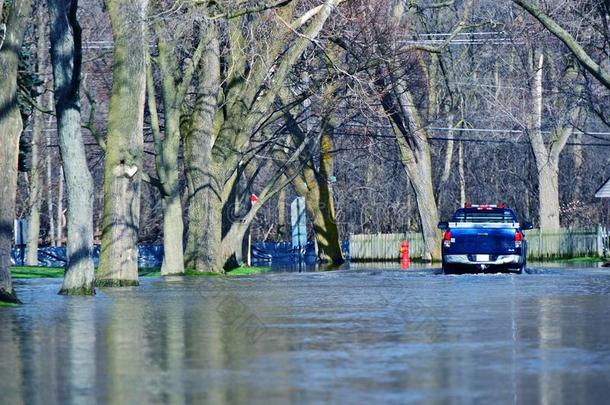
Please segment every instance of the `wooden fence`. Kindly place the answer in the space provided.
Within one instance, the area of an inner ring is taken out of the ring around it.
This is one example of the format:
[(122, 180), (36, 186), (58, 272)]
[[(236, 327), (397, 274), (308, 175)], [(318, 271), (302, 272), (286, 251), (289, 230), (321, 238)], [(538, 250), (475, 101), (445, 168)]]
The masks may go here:
[(607, 252), (608, 246), (608, 234), (605, 228), (599, 227), (596, 229), (562, 229), (558, 231), (548, 231), (542, 232), (538, 229), (530, 230), (525, 232), (528, 245), (528, 258), (535, 260), (542, 260), (558, 258), (569, 258), (587, 256), (602, 256)]
[(379, 261), (400, 260), (400, 249), (402, 241), (407, 240), (409, 244), (410, 258), (421, 258), (423, 254), (423, 239), (421, 233), (398, 233), (396, 234), (366, 234), (350, 235), (350, 242), (349, 247), (350, 255), (350, 259), (356, 261)]
[[(605, 228), (599, 227), (595, 229), (563, 229), (559, 231), (547, 232), (542, 232), (538, 229), (526, 231), (526, 237), (528, 245), (528, 258), (534, 260), (541, 260), (557, 258), (569, 258), (585, 256), (602, 256), (608, 252), (608, 233)], [(410, 257), (414, 259), (420, 259), (423, 254), (423, 239), (421, 233), (409, 232), (408, 233), (386, 234), (364, 234), (350, 235), (350, 259), (356, 261), (387, 261), (400, 259), (400, 247), (403, 240), (409, 241)]]

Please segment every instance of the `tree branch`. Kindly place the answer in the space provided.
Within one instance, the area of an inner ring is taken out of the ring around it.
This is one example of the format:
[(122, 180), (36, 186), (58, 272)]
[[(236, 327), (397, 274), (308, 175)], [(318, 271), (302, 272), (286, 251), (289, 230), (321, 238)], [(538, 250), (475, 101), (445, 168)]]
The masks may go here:
[(610, 89), (610, 72), (606, 71), (598, 64), (590, 56), (571, 34), (562, 27), (554, 20), (539, 8), (527, 0), (513, 0), (513, 2), (525, 10), (541, 23), (546, 29), (563, 42), (583, 66), (587, 70), (608, 89)]
[(223, 18), (228, 19), (233, 19), (241, 17), (248, 14), (252, 14), (261, 12), (276, 8), (283, 7), (291, 3), (294, 0), (280, 0), (270, 4), (263, 4), (249, 8), (233, 11), (229, 11), (222, 13), (216, 15), (208, 18), (214, 20)]

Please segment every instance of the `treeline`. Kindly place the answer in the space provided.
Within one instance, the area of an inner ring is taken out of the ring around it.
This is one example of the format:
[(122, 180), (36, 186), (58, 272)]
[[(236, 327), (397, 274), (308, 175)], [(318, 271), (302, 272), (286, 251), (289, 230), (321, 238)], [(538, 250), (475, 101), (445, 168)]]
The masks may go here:
[[(137, 285), (137, 242), (163, 243), (166, 252), (161, 274), (181, 274), (186, 269), (221, 272), (242, 262), (242, 242), (249, 231), (259, 240), (289, 239), (288, 206), (294, 196), (304, 196), (321, 260), (337, 264), (344, 260), (339, 241), (350, 233), (421, 230), (428, 260), (439, 258), (437, 222), (465, 202), (505, 202), (544, 229), (591, 225), (608, 215), (591, 196), (607, 175), (608, 121), (608, 4), (602, 0), (567, 1), (560, 7), (517, 0), (503, 3), (471, 0), (441, 2), (393, 0), (192, 1), (66, 0), (0, 0), (0, 134), (3, 138), (0, 159), (3, 193), (0, 208), (0, 299), (16, 300), (10, 277), (10, 250), (15, 216), (29, 219), (28, 262), (35, 265), (38, 243), (67, 244), (68, 260), (62, 294), (93, 294), (96, 285)], [(94, 243), (102, 244), (99, 267), (94, 269), (90, 254)]]

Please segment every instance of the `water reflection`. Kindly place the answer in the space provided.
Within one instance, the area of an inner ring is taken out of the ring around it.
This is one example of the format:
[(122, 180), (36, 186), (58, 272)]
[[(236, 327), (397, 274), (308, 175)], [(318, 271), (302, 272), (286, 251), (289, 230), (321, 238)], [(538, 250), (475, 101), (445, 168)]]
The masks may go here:
[(396, 403), (427, 401), (438, 402), (540, 402), (553, 404), (603, 401), (610, 392), (610, 330), (606, 313), (610, 303), (610, 276), (603, 270), (563, 272), (559, 271), (527, 275), (449, 276), (392, 271), (354, 271), (296, 274), (272, 274), (227, 280), (222, 278), (184, 279), (180, 277), (144, 280), (140, 288), (103, 290), (96, 298), (72, 298), (55, 295), (60, 282), (45, 280), (24, 281), (17, 286), (26, 307), (0, 310), (0, 387), (3, 403), (179, 403), (359, 402), (370, 401)]

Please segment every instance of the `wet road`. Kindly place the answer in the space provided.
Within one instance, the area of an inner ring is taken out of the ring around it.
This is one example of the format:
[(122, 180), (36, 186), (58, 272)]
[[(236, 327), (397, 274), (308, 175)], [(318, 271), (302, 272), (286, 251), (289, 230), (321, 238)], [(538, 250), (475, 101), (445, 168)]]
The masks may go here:
[(603, 269), (531, 269), (530, 274), (444, 276), (434, 269), (402, 271), (366, 269), (320, 273), (284, 273), (235, 278), (143, 279), (141, 288), (104, 289), (94, 298), (57, 297), (60, 280), (18, 281), (18, 292), (27, 305), (20, 308), (0, 308), (0, 391), (3, 403), (183, 403), (187, 402), (226, 403), (402, 403), (426, 401), (436, 403), (602, 403), (610, 396), (610, 271)]

